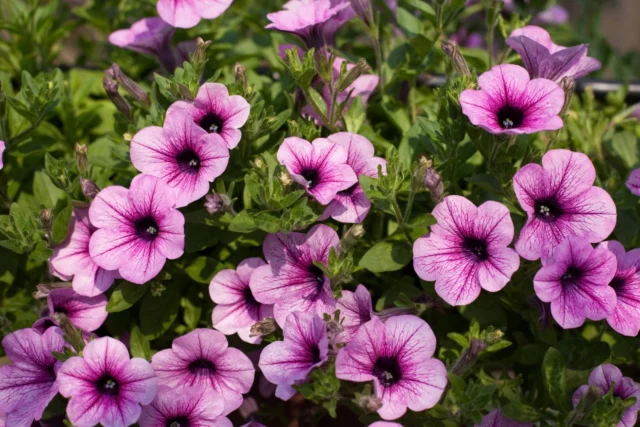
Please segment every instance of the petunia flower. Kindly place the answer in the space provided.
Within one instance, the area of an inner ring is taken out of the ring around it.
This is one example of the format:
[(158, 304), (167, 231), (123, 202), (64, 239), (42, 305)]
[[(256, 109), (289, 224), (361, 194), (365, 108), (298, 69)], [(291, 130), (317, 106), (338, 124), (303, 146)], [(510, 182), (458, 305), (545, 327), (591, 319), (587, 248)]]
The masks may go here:
[(624, 400), (635, 398), (635, 402), (630, 406), (626, 408), (616, 427), (631, 427), (636, 425), (637, 418), (640, 407), (640, 384), (636, 382), (630, 377), (624, 377), (619, 369), (615, 366), (611, 364), (604, 364), (595, 368), (591, 373), (588, 380), (588, 385), (583, 385), (577, 389), (572, 398), (574, 407), (576, 407), (584, 395), (586, 395), (590, 386), (596, 386), (601, 392), (603, 396), (608, 393), (614, 382), (615, 384), (613, 395)]
[(32, 329), (20, 329), (6, 335), (2, 341), (2, 346), (7, 356), (12, 363), (0, 367), (0, 413), (5, 412), (6, 426), (21, 427), (30, 427), (33, 422), (41, 419), (43, 412), (50, 402), (58, 392), (59, 383), (56, 379), (56, 375), (61, 363), (54, 358), (51, 352), (62, 352), (66, 344), (61, 330), (55, 326), (40, 334)]
[(557, 246), (552, 256), (542, 256), (542, 267), (536, 274), (534, 278), (534, 290), (540, 300), (551, 303), (551, 312), (553, 317), (560, 326), (565, 329), (575, 328), (581, 326), (587, 318), (593, 320), (602, 320), (612, 315), (616, 304), (616, 292), (609, 284), (615, 276), (617, 267), (615, 255), (603, 247), (594, 249), (587, 239), (574, 236), (569, 236)]
[(627, 187), (633, 195), (640, 196), (640, 168), (635, 168), (630, 174), (626, 182)]
[(216, 274), (210, 283), (209, 290), (210, 297), (216, 305), (213, 310), (212, 317), (212, 323), (214, 328), (227, 335), (237, 333), (243, 341), (256, 344), (261, 342), (260, 337), (250, 337), (251, 326), (264, 319), (273, 315), (273, 306), (259, 303), (254, 297), (249, 285), (251, 275), (255, 269), (266, 264), (261, 258), (248, 258), (239, 263), (236, 270), (225, 269)]
[[(368, 139), (359, 135), (347, 132), (341, 132), (329, 136), (328, 140), (344, 148), (347, 154), (346, 164), (350, 166), (357, 176), (364, 175), (378, 178), (378, 165), (382, 166), (382, 172), (386, 174), (386, 160), (374, 156), (374, 147)], [(327, 207), (319, 220), (323, 220), (331, 217), (337, 221), (345, 223), (361, 223), (367, 215), (372, 204), (367, 198), (359, 183), (355, 183), (347, 189), (339, 191)]]
[(67, 416), (73, 425), (79, 427), (89, 427), (100, 423), (105, 427), (118, 427), (131, 425), (137, 421), (141, 412), (141, 405), (147, 405), (153, 401), (157, 391), (157, 379), (150, 364), (142, 358), (130, 358), (127, 348), (122, 342), (110, 337), (102, 337), (90, 341), (84, 349), (82, 357), (73, 357), (65, 361), (58, 373), (61, 394), (70, 399), (67, 409)]
[(559, 85), (552, 81), (540, 78), (531, 80), (526, 70), (520, 66), (509, 64), (497, 65), (477, 78), (481, 90), (465, 89), (460, 96), (460, 102), (463, 112), (473, 124), (493, 134), (503, 134), (512, 135), (536, 133), (545, 130), (559, 130), (563, 125), (562, 119), (558, 115), (564, 103), (565, 95)]
[(170, 42), (175, 30), (169, 25), (159, 18), (145, 18), (136, 22), (128, 29), (117, 30), (109, 35), (108, 39), (111, 44), (123, 48), (150, 56), (155, 57), (166, 70), (172, 72), (175, 67), (175, 62), (172, 51), (170, 46)]
[(329, 280), (320, 268), (313, 264), (314, 260), (327, 265), (330, 248), (338, 249), (339, 238), (336, 232), (328, 226), (319, 224), (313, 227), (306, 235), (299, 232), (270, 234), (266, 237), (263, 245), (264, 257), (268, 264), (258, 267), (250, 277), (250, 287), (256, 300), (264, 304), (274, 304), (274, 318), (280, 326), (284, 326), (287, 315), (297, 311), (316, 314), (321, 316), (325, 313), (331, 314), (335, 311), (336, 303)]
[(174, 27), (181, 28), (191, 28), (197, 25), (202, 18), (207, 19), (213, 19), (218, 17), (224, 13), (228, 7), (232, 4), (233, 0), (159, 0), (157, 4), (157, 12), (164, 21)]
[(235, 148), (239, 143), (242, 135), (239, 129), (245, 124), (249, 117), (250, 111), (250, 106), (246, 100), (239, 95), (230, 96), (227, 88), (223, 84), (215, 83), (205, 83), (199, 90), (195, 100), (191, 102), (183, 101), (177, 101), (169, 107), (166, 115), (167, 119), (175, 112), (179, 110), (187, 111), (191, 116), (194, 122), (208, 133), (214, 133), (220, 135), (229, 149)]
[(244, 353), (237, 349), (228, 347), (228, 343), (226, 337), (218, 331), (200, 328), (173, 340), (172, 348), (160, 351), (152, 357), (152, 365), (158, 377), (160, 384), (172, 387), (200, 387), (217, 392), (222, 398), (224, 402), (223, 417), (238, 408), (243, 402), (242, 394), (249, 391), (253, 383), (255, 370), (250, 360)]
[(96, 229), (89, 220), (89, 209), (74, 208), (69, 225), (69, 232), (65, 240), (54, 248), (53, 254), (49, 261), (53, 274), (64, 280), (68, 280), (73, 277), (72, 285), (75, 292), (82, 296), (92, 297), (103, 293), (110, 287), (118, 276), (117, 271), (100, 268), (90, 256), (89, 247), (90, 238)]
[(371, 296), (366, 287), (359, 283), (355, 292), (343, 290), (341, 298), (337, 300), (336, 306), (336, 310), (340, 310), (341, 325), (343, 330), (336, 338), (336, 342), (347, 343), (352, 340), (359, 328), (374, 317)]
[(529, 25), (512, 32), (506, 43), (519, 53), (532, 79), (540, 78), (552, 80), (558, 83), (565, 76), (577, 79), (601, 68), (601, 63), (596, 59), (587, 56), (588, 45), (584, 44), (568, 48), (554, 44), (548, 32), (542, 28), (533, 25)]
[(107, 299), (103, 293), (93, 297), (87, 297), (77, 294), (73, 289), (65, 288), (59, 288), (50, 290), (47, 296), (48, 307), (51, 317), (55, 313), (60, 313), (65, 314), (70, 322), (76, 327), (88, 332), (96, 331), (104, 322), (109, 314), (106, 312)]
[(551, 150), (542, 157), (542, 166), (535, 164), (526, 164), (513, 177), (513, 187), (521, 206), (529, 216), (515, 244), (515, 248), (519, 255), (528, 260), (535, 260), (548, 253), (567, 236), (574, 235), (586, 238), (589, 242), (594, 243), (604, 240), (614, 229), (616, 222), (616, 206), (608, 193), (603, 189), (593, 186), (596, 176), (595, 168), (589, 159), (585, 154), (563, 150)]
[(480, 424), (475, 424), (475, 427), (533, 427), (532, 423), (517, 421), (515, 421), (505, 416), (500, 409), (496, 409), (483, 417)]
[(435, 288), (438, 295), (451, 305), (464, 305), (472, 303), (479, 295), (482, 288), (490, 292), (498, 292), (505, 286), (519, 266), (519, 255), (512, 249), (507, 247), (513, 239), (514, 228), (508, 208), (500, 203), (488, 200), (478, 208), (466, 198), (459, 196), (448, 196), (434, 208), (432, 213), (438, 221), (437, 225), (432, 226), (430, 233), (416, 240), (413, 247), (414, 268), (419, 277), (428, 281), (435, 281)]
[(564, 7), (557, 5), (553, 5), (545, 10), (537, 14), (534, 18), (532, 22), (535, 24), (551, 25), (549, 24), (559, 25), (564, 23), (568, 21), (570, 16), (568, 11)]
[(328, 360), (328, 343), (326, 325), (323, 319), (312, 313), (293, 312), (287, 318), (283, 330), (285, 340), (273, 342), (264, 348), (260, 356), (259, 367), (267, 379), (272, 383), (277, 384), (276, 396), (283, 400), (287, 400), (294, 396), (296, 392), (291, 386), (303, 383), (310, 371), (316, 367), (320, 366)]
[(607, 317), (607, 321), (614, 330), (623, 335), (630, 336), (636, 336), (640, 330), (640, 249), (634, 249), (626, 253), (623, 246), (618, 241), (606, 241), (601, 243), (598, 247), (603, 247), (615, 255), (617, 262), (617, 270), (615, 275), (609, 284), (614, 289), (617, 296), (617, 302), (613, 314)]
[(142, 427), (158, 427), (162, 426), (177, 427), (234, 427), (229, 419), (221, 415), (224, 409), (223, 398), (211, 390), (205, 390), (201, 388), (172, 388), (160, 385), (155, 399), (148, 405), (143, 407), (138, 423)]
[(3, 161), (3, 157), (6, 146), (5, 142), (0, 140), (0, 170), (3, 169), (4, 164)]
[(392, 420), (401, 417), (408, 408), (414, 411), (423, 411), (436, 405), (440, 399), (447, 384), (447, 371), (445, 366), (440, 360), (432, 358), (436, 344), (436, 339), (429, 325), (417, 316), (405, 315), (391, 318), (384, 325), (376, 316), (360, 328), (353, 339), (338, 354), (336, 360), (336, 375), (339, 379), (358, 382), (366, 382), (373, 381), (375, 395), (382, 401), (382, 406), (377, 413), (385, 420)]
[(195, 125), (189, 114), (183, 110), (177, 110), (167, 116), (163, 127), (147, 127), (138, 132), (133, 138), (130, 145), (130, 154), (132, 163), (139, 171), (159, 178), (171, 187), (176, 190), (177, 207), (184, 207), (206, 195), (209, 190), (209, 183), (222, 174), (228, 165), (229, 157), (229, 150), (221, 136), (214, 133), (210, 134), (203, 129)]
[(174, 190), (162, 181), (150, 175), (142, 174), (133, 178), (129, 189), (119, 186), (111, 186), (102, 190), (91, 204), (89, 215), (92, 224), (98, 229), (91, 237), (89, 247), (91, 257), (99, 267), (109, 270), (117, 270), (124, 279), (137, 284), (143, 284), (152, 279), (161, 271), (167, 259), (178, 259), (184, 252), (184, 216), (176, 208), (177, 195)]
[(335, 198), (338, 192), (346, 190), (359, 182), (355, 172), (347, 163), (348, 153), (342, 146), (329, 139), (321, 138), (315, 139), (312, 144), (302, 138), (294, 137), (289, 137), (284, 139), (277, 153), (277, 160), (286, 167), (293, 180), (305, 188), (308, 194), (315, 198), (321, 205), (327, 205)]

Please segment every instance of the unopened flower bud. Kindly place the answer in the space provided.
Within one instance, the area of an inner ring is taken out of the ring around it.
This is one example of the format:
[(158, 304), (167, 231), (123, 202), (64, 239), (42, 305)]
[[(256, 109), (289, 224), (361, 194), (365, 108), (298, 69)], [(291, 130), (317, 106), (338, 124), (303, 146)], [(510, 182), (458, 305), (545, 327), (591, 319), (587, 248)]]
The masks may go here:
[(252, 325), (250, 329), (250, 337), (256, 337), (269, 335), (274, 333), (278, 328), (278, 326), (274, 318), (270, 317), (265, 319)]
[(326, 321), (327, 337), (329, 344), (332, 345), (336, 344), (337, 338), (344, 330), (344, 329), (340, 322), (334, 319), (329, 319), (331, 320)]
[(86, 178), (80, 177), (80, 183), (82, 192), (85, 197), (91, 199), (96, 197), (100, 190), (96, 183), (91, 180)]
[(575, 78), (568, 76), (564, 76), (560, 83), (560, 86), (565, 93), (565, 99), (561, 110), (559, 114), (561, 117), (566, 114), (570, 106), (575, 88)]
[(196, 48), (193, 54), (193, 63), (199, 63), (203, 62), (207, 59), (207, 55), (206, 51), (208, 47), (213, 41), (205, 41), (201, 38), (199, 36), (196, 40)]
[(221, 195), (215, 193), (213, 194), (209, 194), (206, 196), (205, 207), (209, 214), (213, 214), (221, 210), (224, 206), (224, 202)]
[(403, 315), (416, 315), (418, 310), (414, 307), (392, 307), (377, 313), (374, 313), (383, 323), (393, 317)]
[(358, 241), (365, 233), (365, 228), (360, 224), (355, 224), (349, 228), (340, 241), (339, 245), (340, 253), (345, 253), (355, 246)]
[(53, 283), (45, 283), (36, 285), (37, 291), (33, 293), (33, 297), (36, 299), (46, 298), (49, 294), (51, 290), (55, 289), (72, 288), (72, 282), (55, 282)]
[(471, 73), (467, 63), (463, 56), (460, 52), (456, 43), (451, 42), (447, 41), (443, 41), (441, 45), (443, 51), (449, 58), (457, 74), (461, 76), (471, 78)]
[(487, 334), (484, 340), (484, 341), (487, 346), (490, 346), (495, 344), (501, 341), (503, 336), (504, 336), (504, 332), (500, 330), (496, 330), (488, 333)]
[(382, 407), (382, 402), (379, 398), (374, 395), (360, 395), (355, 400), (356, 405), (361, 408), (368, 412), (374, 413)]
[(461, 375), (475, 364), (481, 352), (487, 348), (487, 345), (484, 341), (473, 338), (471, 340), (470, 347), (464, 350), (452, 368), (452, 373), (456, 375)]
[(284, 170), (282, 171), (281, 171), (278, 177), (280, 181), (283, 186), (287, 187), (293, 184), (293, 180), (288, 172), (289, 171)]
[(426, 169), (424, 177), (424, 184), (427, 189), (431, 194), (433, 200), (437, 203), (441, 200), (444, 192), (444, 188), (441, 176), (437, 173), (435, 169), (430, 167)]
[(121, 86), (136, 100), (142, 103), (148, 107), (150, 106), (150, 100), (146, 92), (133, 80), (126, 75), (122, 71), (118, 65), (114, 63), (110, 68), (105, 71), (106, 75), (117, 81), (117, 83)]
[(87, 153), (88, 149), (86, 145), (77, 143), (75, 145), (76, 160), (78, 169), (81, 174), (87, 173), (89, 164), (88, 162)]
[(84, 349), (85, 343), (83, 338), (82, 331), (73, 326), (73, 325), (66, 314), (62, 313), (54, 312), (51, 316), (63, 331), (64, 339), (79, 353)]
[(357, 78), (364, 74), (368, 73), (371, 69), (364, 58), (361, 58), (357, 64), (352, 68), (347, 73), (339, 84), (338, 89), (337, 87), (338, 92), (342, 92), (348, 89), (354, 82)]
[(234, 69), (235, 80), (236, 84), (240, 85), (243, 89), (245, 92), (247, 89), (247, 84), (246, 69), (242, 64), (238, 63), (236, 63)]
[(258, 156), (254, 159), (253, 164), (256, 169), (261, 170), (265, 167), (265, 164), (262, 158)]
[(128, 118), (131, 118), (131, 109), (127, 101), (119, 94), (118, 89), (118, 84), (108, 76), (105, 76), (103, 80), (103, 85), (106, 93), (109, 98), (119, 111)]
[(43, 229), (48, 231), (51, 230), (53, 215), (52, 209), (48, 208), (44, 208), (41, 212), (39, 216), (39, 219), (43, 228)]

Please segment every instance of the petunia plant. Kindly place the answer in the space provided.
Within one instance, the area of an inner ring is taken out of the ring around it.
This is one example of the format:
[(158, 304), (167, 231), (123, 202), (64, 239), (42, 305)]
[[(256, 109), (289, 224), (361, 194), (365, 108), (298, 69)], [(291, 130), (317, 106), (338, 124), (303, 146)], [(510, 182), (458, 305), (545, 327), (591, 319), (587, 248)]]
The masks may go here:
[[(602, 36), (598, 20), (573, 15), (553, 0), (149, 0), (134, 2), (115, 0), (11, 0), (0, 6), (0, 284), (0, 426), (210, 427), (341, 426), (633, 426), (640, 410), (638, 334), (640, 330), (640, 111), (628, 82), (637, 76), (638, 53), (621, 53)], [(593, 17), (610, 2), (581, 1)]]

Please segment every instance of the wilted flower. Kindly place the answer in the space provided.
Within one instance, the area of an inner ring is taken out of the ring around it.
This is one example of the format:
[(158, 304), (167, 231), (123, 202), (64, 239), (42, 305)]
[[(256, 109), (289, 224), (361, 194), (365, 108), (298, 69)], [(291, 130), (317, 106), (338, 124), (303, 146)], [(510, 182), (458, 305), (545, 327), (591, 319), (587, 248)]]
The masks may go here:
[(491, 133), (513, 135), (534, 133), (545, 130), (556, 130), (562, 128), (563, 124), (562, 120), (558, 115), (564, 103), (565, 94), (559, 85), (549, 80), (540, 78), (531, 80), (526, 70), (516, 65), (509, 64), (497, 65), (477, 78), (481, 90), (465, 89), (460, 96), (460, 102), (463, 112), (473, 124)]
[(448, 196), (434, 208), (432, 213), (439, 223), (431, 227), (431, 232), (415, 241), (413, 249), (414, 267), (417, 274), (424, 280), (436, 282), (435, 287), (437, 294), (451, 305), (467, 305), (478, 297), (482, 288), (493, 293), (499, 291), (505, 286), (519, 266), (519, 257), (513, 249), (507, 247), (513, 239), (514, 228), (508, 208), (500, 203), (488, 200), (478, 208), (466, 198), (459, 196)]
[(229, 150), (220, 134), (210, 133), (195, 125), (190, 115), (185, 110), (175, 110), (172, 114), (168, 114), (163, 127), (147, 127), (139, 131), (132, 140), (130, 146), (130, 154), (132, 163), (139, 171), (159, 178), (176, 191), (176, 207), (183, 207), (203, 197), (209, 190), (209, 184), (224, 172), (228, 164), (229, 158)]
[(149, 107), (150, 105), (150, 101), (148, 96), (146, 92), (133, 80), (123, 73), (118, 64), (114, 64), (104, 72), (111, 78), (117, 81), (119, 85), (123, 87), (133, 98)]
[(159, 0), (157, 4), (157, 9), (158, 13), (162, 19), (173, 27), (184, 28), (191, 28), (197, 25), (201, 19), (213, 19), (218, 17), (224, 13), (228, 7), (232, 4), (233, 0)]
[(589, 159), (585, 154), (563, 150), (551, 150), (542, 157), (542, 166), (535, 164), (524, 165), (513, 177), (513, 187), (521, 206), (527, 213), (528, 219), (515, 244), (515, 248), (519, 255), (528, 260), (535, 260), (548, 253), (567, 236), (572, 235), (583, 237), (591, 243), (602, 241), (613, 231), (616, 223), (616, 207), (609, 194), (603, 189), (593, 186), (596, 176), (595, 168)]
[(97, 196), (100, 190), (100, 189), (95, 182), (89, 179), (80, 176), (80, 182), (81, 190), (84, 196), (91, 199)]
[(630, 174), (626, 183), (627, 188), (635, 195), (640, 196), (640, 168), (635, 168)]
[(276, 396), (284, 400), (290, 399), (296, 392), (291, 386), (303, 383), (309, 373), (312, 369), (325, 363), (328, 359), (328, 342), (325, 322), (315, 314), (296, 312), (288, 315), (284, 328), (284, 340), (269, 344), (261, 353), (259, 367), (267, 379), (278, 386), (276, 390)]
[(514, 421), (504, 415), (500, 409), (496, 409), (483, 417), (480, 424), (475, 424), (474, 427), (533, 427), (533, 424), (528, 422)]
[(84, 348), (82, 357), (73, 357), (65, 361), (58, 373), (60, 393), (70, 399), (67, 409), (67, 415), (72, 424), (79, 427), (90, 427), (99, 423), (106, 427), (119, 427), (134, 424), (139, 418), (141, 411), (141, 405), (149, 405), (153, 400), (157, 391), (157, 379), (150, 364), (142, 358), (130, 358), (127, 348), (122, 342), (110, 337), (93, 339)]
[(551, 312), (553, 317), (560, 326), (565, 329), (575, 328), (581, 326), (587, 318), (593, 320), (602, 320), (613, 314), (616, 303), (616, 292), (609, 284), (613, 279), (616, 272), (616, 259), (613, 253), (602, 247), (594, 249), (587, 239), (574, 236), (569, 236), (556, 247), (553, 255), (542, 256), (542, 267), (534, 277), (534, 288), (537, 295), (540, 300), (551, 303)]
[(145, 18), (134, 23), (130, 29), (117, 30), (109, 35), (109, 42), (114, 45), (147, 55), (155, 57), (162, 65), (167, 70), (172, 72), (175, 67), (175, 61), (170, 46), (170, 41), (174, 33), (174, 28), (167, 24), (160, 18)]
[(436, 344), (436, 339), (429, 325), (423, 320), (415, 316), (406, 315), (391, 318), (384, 324), (375, 317), (360, 328), (351, 342), (339, 351), (336, 360), (336, 375), (339, 379), (358, 382), (373, 381), (375, 395), (382, 400), (382, 407), (377, 411), (383, 419), (390, 420), (402, 417), (408, 408), (414, 411), (423, 411), (436, 405), (442, 395), (447, 384), (447, 371), (445, 366), (440, 360), (432, 358)]
[(167, 259), (175, 259), (180, 257), (184, 250), (184, 216), (176, 208), (176, 195), (173, 189), (157, 178), (150, 175), (141, 174), (133, 178), (129, 189), (119, 186), (111, 186), (102, 190), (92, 203), (89, 212), (91, 223), (98, 228), (91, 237), (89, 248), (91, 257), (98, 266), (110, 270), (117, 270), (124, 279), (137, 284), (143, 284), (155, 277), (161, 270)]
[(429, 167), (425, 170), (424, 179), (424, 183), (426, 188), (431, 194), (432, 199), (436, 202), (440, 202), (442, 198), (444, 191), (444, 186), (440, 175), (433, 167)]
[(206, 200), (204, 205), (206, 209), (209, 214), (213, 214), (223, 209), (224, 205), (224, 200), (220, 194), (215, 193), (211, 194), (208, 194), (205, 199)]
[(108, 314), (106, 310), (107, 300), (105, 294), (100, 294), (90, 297), (79, 295), (73, 289), (65, 288), (52, 289), (48, 294), (47, 299), (49, 311), (51, 316), (55, 313), (60, 313), (65, 314), (71, 323), (76, 327), (85, 331), (90, 332), (94, 331), (100, 327), (106, 319)]

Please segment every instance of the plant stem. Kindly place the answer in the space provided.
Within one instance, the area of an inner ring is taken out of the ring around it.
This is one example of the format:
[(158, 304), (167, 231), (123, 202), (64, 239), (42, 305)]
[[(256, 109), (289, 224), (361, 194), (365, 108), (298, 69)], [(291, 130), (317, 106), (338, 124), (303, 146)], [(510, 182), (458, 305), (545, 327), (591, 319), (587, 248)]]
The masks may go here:
[(382, 94), (384, 91), (384, 87), (385, 81), (384, 83), (383, 68), (383, 59), (379, 33), (380, 35), (379, 29), (376, 36), (372, 37), (376, 59), (376, 66), (379, 79), (379, 85)]
[(305, 97), (314, 110), (318, 115), (323, 122), (326, 123), (328, 128), (333, 132), (337, 132), (337, 130), (333, 124), (329, 120), (326, 115), (319, 107), (315, 102), (307, 89), (302, 88)]
[(401, 210), (394, 193), (390, 198), (391, 203), (398, 223), (399, 228), (403, 231), (409, 243), (412, 245), (413, 241), (404, 221)]

